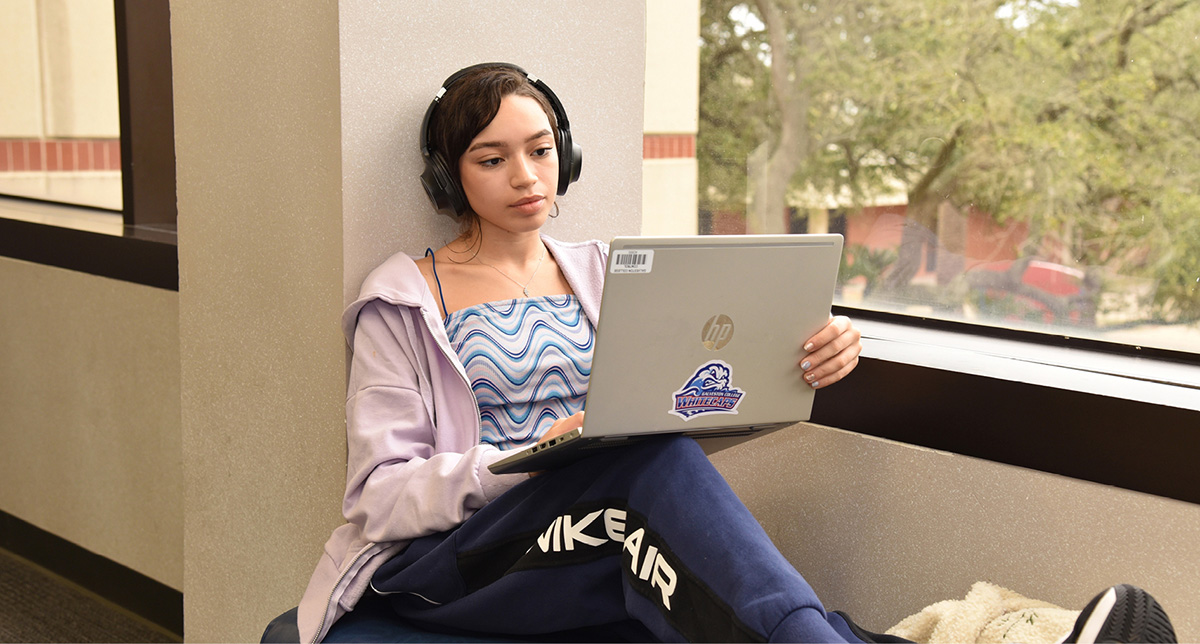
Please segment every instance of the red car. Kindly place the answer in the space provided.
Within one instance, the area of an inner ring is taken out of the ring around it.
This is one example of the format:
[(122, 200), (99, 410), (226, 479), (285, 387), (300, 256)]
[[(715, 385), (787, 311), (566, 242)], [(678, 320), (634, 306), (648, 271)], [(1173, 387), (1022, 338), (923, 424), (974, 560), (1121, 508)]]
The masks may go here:
[(981, 313), (994, 318), (1051, 324), (1069, 324), (1079, 326), (1094, 326), (1100, 286), (1098, 278), (1083, 270), (1028, 257), (1022, 259), (991, 262), (975, 266), (964, 273), (975, 303)]

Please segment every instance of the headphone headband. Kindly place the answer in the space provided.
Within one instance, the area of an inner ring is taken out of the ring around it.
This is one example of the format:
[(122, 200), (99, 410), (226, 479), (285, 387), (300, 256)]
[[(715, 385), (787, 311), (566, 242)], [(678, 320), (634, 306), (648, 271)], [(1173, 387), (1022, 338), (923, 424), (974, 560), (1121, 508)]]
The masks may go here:
[(435, 209), (441, 213), (458, 216), (464, 215), (469, 206), (461, 185), (450, 170), (452, 160), (446, 159), (442, 153), (434, 149), (429, 140), (429, 127), (432, 116), (448, 89), (464, 76), (481, 68), (500, 68), (513, 70), (524, 76), (547, 100), (555, 116), (555, 139), (559, 146), (559, 176), (557, 194), (564, 195), (569, 184), (579, 179), (582, 163), (582, 150), (572, 140), (569, 122), (561, 102), (551, 89), (540, 79), (514, 64), (497, 62), (472, 65), (456, 72), (444, 81), (427, 109), (423, 118), (419, 134), (419, 148), (425, 163), (425, 168), (421, 176), (421, 182)]

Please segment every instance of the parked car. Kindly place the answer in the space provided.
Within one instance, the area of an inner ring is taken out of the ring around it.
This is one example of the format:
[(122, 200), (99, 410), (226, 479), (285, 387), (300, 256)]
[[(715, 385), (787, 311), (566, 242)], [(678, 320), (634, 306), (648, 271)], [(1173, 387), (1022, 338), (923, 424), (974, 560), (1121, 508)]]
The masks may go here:
[(964, 275), (969, 289), (969, 299), (982, 315), (1002, 320), (1082, 326), (1094, 326), (1100, 289), (1099, 280), (1084, 270), (1031, 257), (1014, 260), (997, 261), (977, 265), (967, 270)]

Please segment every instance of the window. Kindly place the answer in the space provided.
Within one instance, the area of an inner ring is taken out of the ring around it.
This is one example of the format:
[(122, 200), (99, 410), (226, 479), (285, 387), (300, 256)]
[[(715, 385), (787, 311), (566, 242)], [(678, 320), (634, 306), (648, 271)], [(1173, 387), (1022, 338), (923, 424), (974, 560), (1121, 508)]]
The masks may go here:
[(171, 79), (169, 2), (126, 3), (70, 0), (66, 2), (0, 2), (0, 88), (6, 100), (0, 102), (0, 255), (173, 290), (178, 288), (175, 169)]
[(1200, 84), (1197, 67), (1200, 6), (1188, 3), (1077, 3), (1071, 0), (1040, 2), (937, 2), (825, 3), (796, 0), (702, 0), (700, 101), (697, 151), (702, 232), (842, 232), (847, 242), (837, 301), (857, 308), (1168, 350), (1193, 356), (1200, 351), (1200, 163), (1195, 153), (1200, 141)]
[[(864, 359), (852, 377), (818, 395), (811, 419), (818, 424), (1198, 503), (1200, 479), (1189, 462), (1200, 449), (1200, 371), (1197, 367), (1200, 290), (1200, 218), (1195, 217), (1197, 110), (1198, 7), (1190, 3), (1109, 5), (1068, 1), (991, 3), (901, 0), (873, 3), (825, 3), (796, 0), (664, 0), (648, 3), (644, 233), (838, 232), (848, 241), (835, 309), (853, 316), (866, 334)], [(656, 50), (688, 6), (698, 6), (698, 105), (677, 97), (688, 68)], [(659, 194), (685, 185), (690, 160), (696, 201)], [(681, 135), (695, 145), (681, 151), (658, 144)]]
[(0, 194), (94, 207), (119, 212), (123, 207), (115, 25), (112, 5), (100, 2), (10, 2), (0, 5), (0, 61), (0, 92), (6, 97), (0, 110)]

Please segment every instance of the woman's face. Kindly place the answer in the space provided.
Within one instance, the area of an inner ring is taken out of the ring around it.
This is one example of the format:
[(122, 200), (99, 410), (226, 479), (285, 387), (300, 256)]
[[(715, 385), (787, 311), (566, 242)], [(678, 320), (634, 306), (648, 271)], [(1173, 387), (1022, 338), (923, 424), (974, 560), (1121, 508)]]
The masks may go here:
[(481, 226), (490, 226), (514, 233), (536, 231), (544, 224), (552, 208), (557, 190), (559, 162), (549, 119), (536, 100), (525, 96), (509, 95), (502, 99), (496, 116), (471, 142), (459, 161), (462, 186), (472, 210), (479, 215)]

